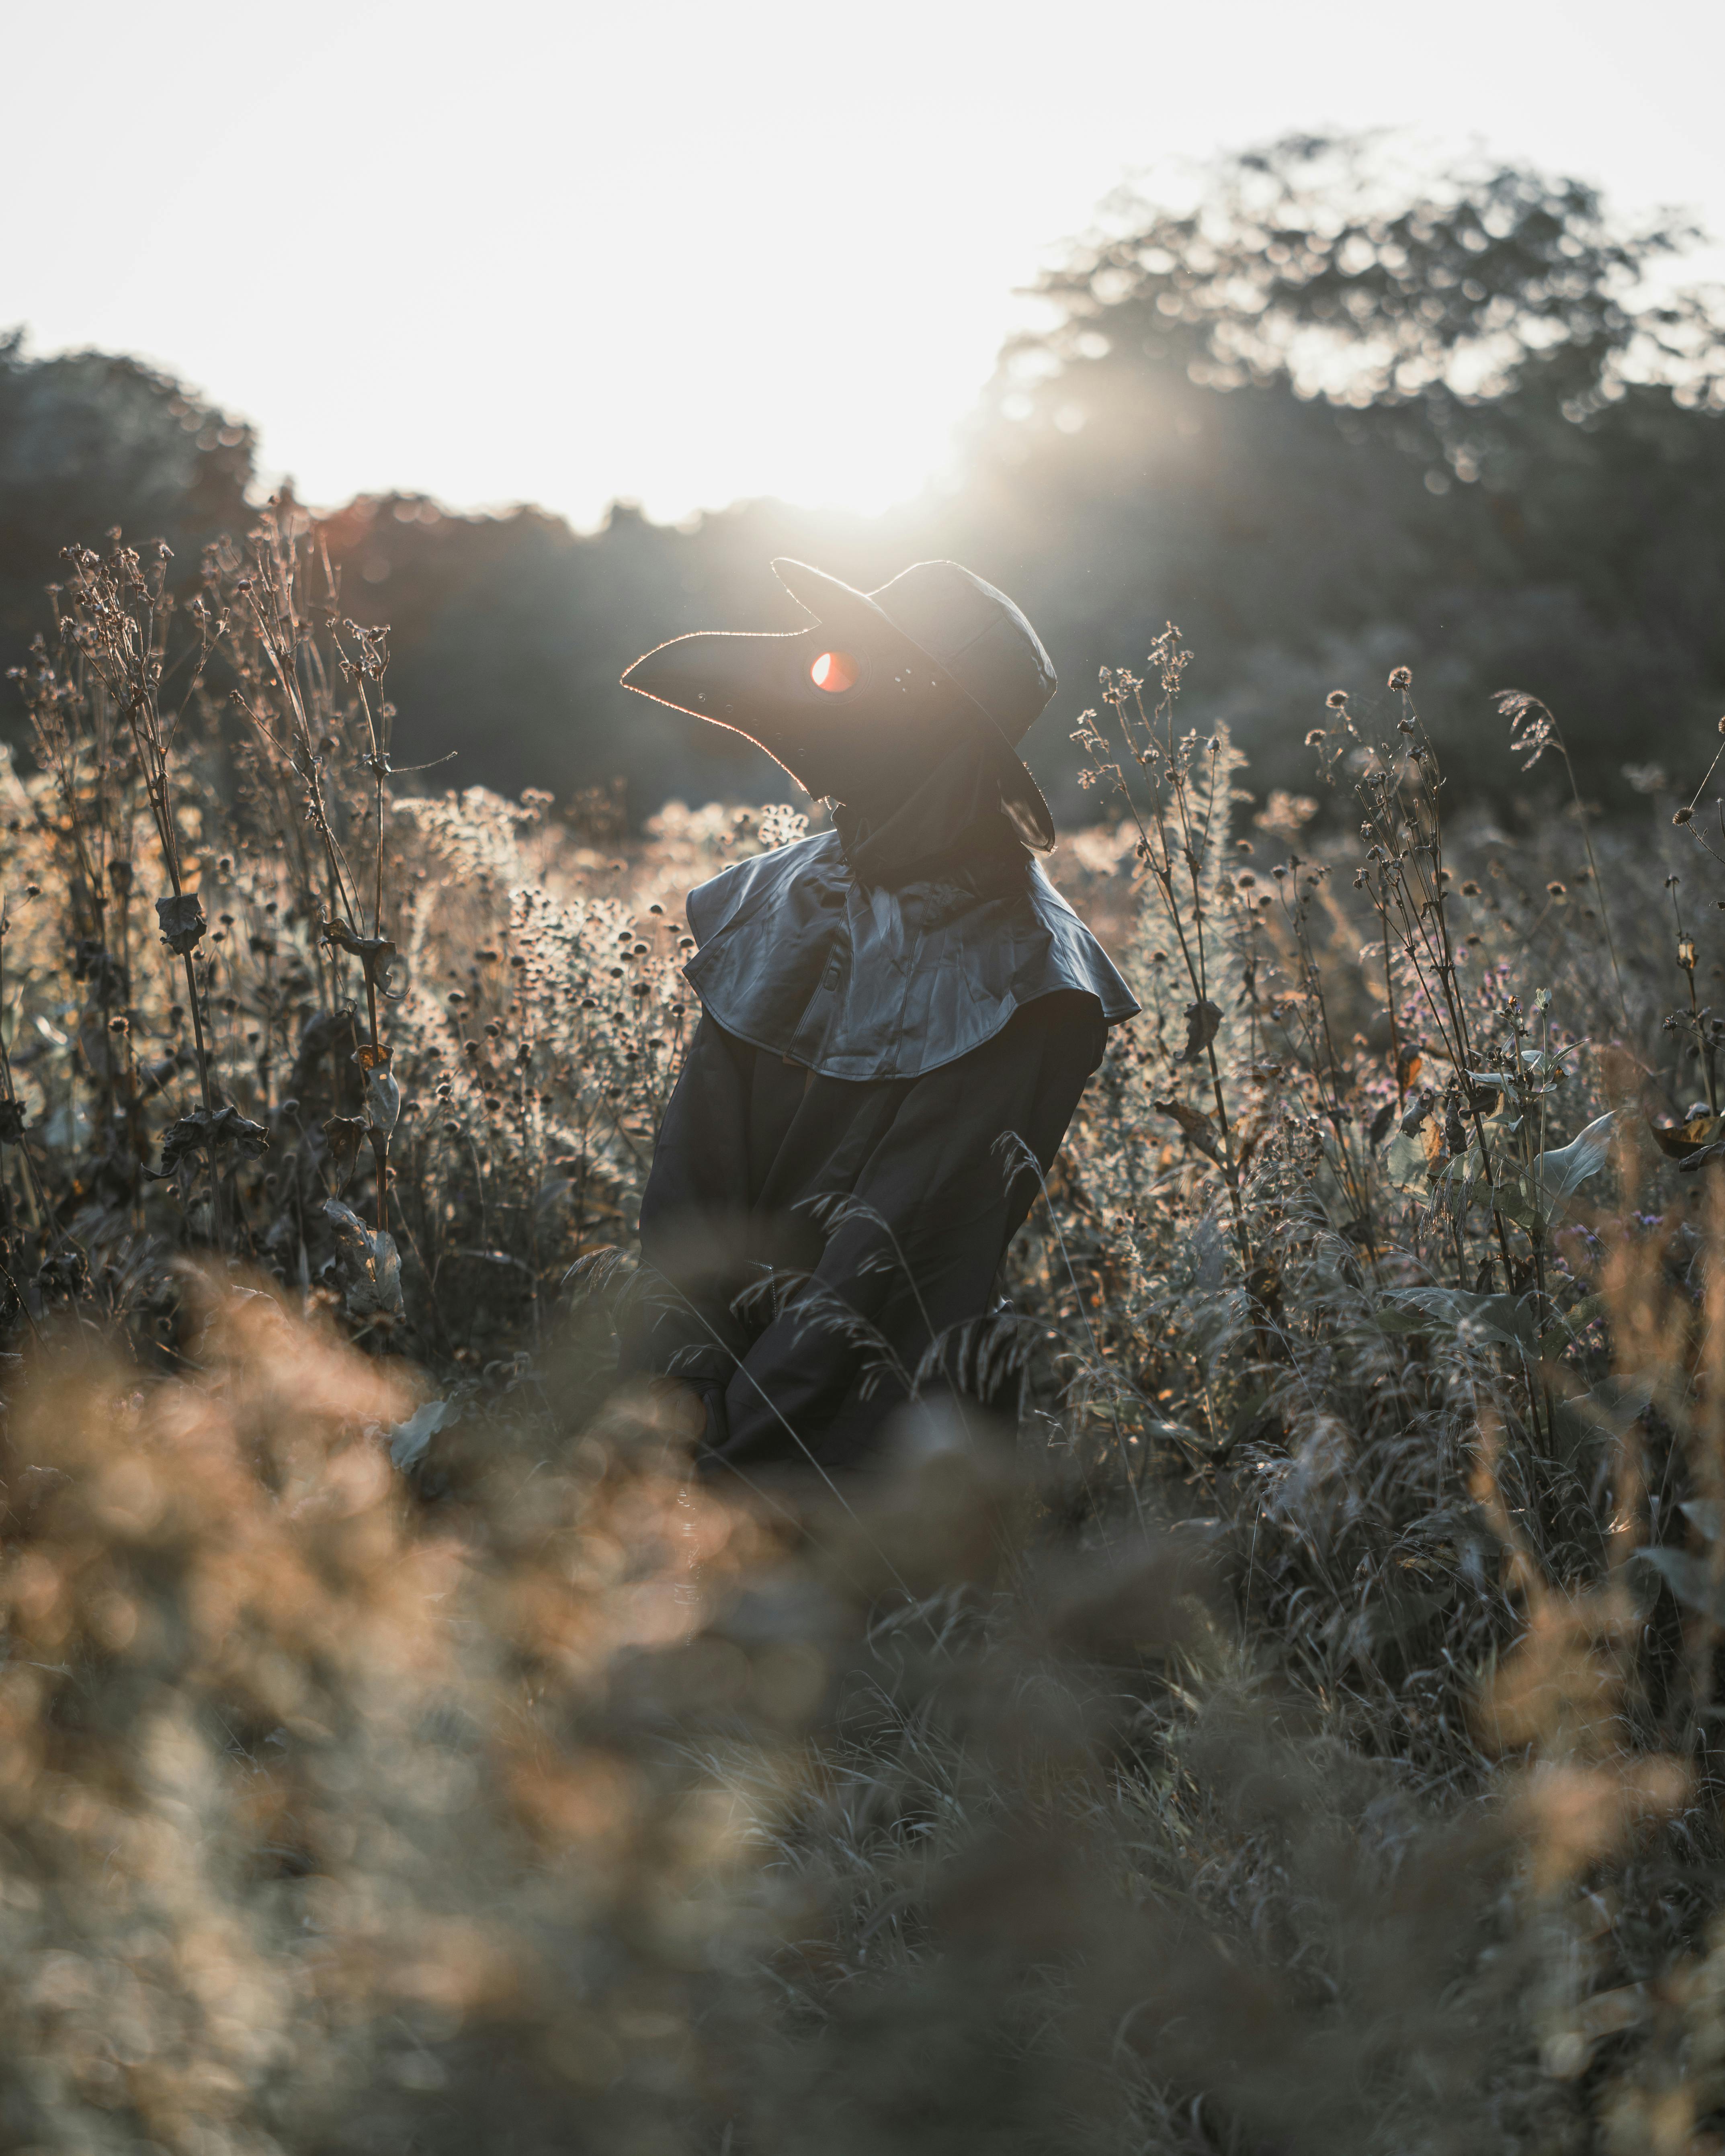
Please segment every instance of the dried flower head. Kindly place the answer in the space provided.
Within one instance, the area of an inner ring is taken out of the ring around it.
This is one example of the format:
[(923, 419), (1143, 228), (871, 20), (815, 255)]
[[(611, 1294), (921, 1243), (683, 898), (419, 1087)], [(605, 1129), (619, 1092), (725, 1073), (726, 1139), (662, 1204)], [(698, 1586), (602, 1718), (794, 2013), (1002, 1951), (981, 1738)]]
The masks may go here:
[(1520, 690), (1499, 690), (1494, 699), (1498, 712), (1510, 721), (1510, 752), (1522, 757), (1522, 769), (1527, 771), (1537, 764), (1546, 748), (1556, 742), (1562, 752), (1555, 722), (1547, 706), (1538, 699)]

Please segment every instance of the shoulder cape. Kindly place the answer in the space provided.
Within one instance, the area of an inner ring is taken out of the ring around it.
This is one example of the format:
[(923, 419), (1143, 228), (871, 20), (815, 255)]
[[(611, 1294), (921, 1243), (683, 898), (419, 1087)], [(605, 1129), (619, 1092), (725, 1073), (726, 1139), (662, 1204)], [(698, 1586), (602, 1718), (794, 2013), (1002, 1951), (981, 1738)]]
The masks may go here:
[(1100, 944), (1032, 860), (1007, 875), (962, 863), (889, 885), (859, 876), (836, 830), (735, 865), (690, 893), (687, 915), (699, 948), (685, 971), (703, 1007), (727, 1032), (824, 1075), (855, 1081), (914, 1078), (960, 1057), (999, 1033), (1017, 1009), (1050, 993), (1073, 989), (1096, 996), (1109, 1024), (1135, 1016), (1140, 1006)]

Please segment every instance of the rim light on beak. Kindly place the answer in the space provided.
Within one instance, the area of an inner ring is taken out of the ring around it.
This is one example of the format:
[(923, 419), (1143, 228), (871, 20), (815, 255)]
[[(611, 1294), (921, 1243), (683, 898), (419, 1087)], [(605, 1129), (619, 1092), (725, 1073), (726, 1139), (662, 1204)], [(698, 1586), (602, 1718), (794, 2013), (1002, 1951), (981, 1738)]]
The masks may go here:
[(839, 651), (824, 651), (815, 659), (810, 669), (809, 677), (815, 687), (827, 693), (839, 693), (853, 687), (860, 676), (857, 662), (850, 654)]

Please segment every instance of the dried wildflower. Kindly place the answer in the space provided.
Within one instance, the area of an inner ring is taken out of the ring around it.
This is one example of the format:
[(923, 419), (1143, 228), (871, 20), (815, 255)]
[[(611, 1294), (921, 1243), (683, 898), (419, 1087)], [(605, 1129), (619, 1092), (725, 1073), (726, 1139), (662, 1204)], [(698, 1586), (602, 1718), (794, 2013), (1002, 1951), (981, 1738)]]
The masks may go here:
[(178, 892), (157, 899), (155, 905), (164, 941), (169, 949), (182, 956), (191, 953), (205, 934), (207, 925), (201, 901), (196, 893)]
[(1510, 721), (1510, 752), (1522, 757), (1522, 770), (1533, 768), (1547, 748), (1558, 739), (1555, 723), (1548, 709), (1540, 700), (1520, 690), (1502, 690), (1493, 699), (1499, 713)]
[(1320, 803), (1311, 797), (1292, 793), (1282, 788), (1271, 789), (1263, 809), (1253, 819), (1255, 825), (1269, 833), (1292, 837), (1316, 817)]
[(258, 1159), (270, 1147), (270, 1135), (262, 1125), (244, 1116), (230, 1105), (212, 1112), (198, 1111), (178, 1117), (162, 1134), (160, 1170), (150, 1172), (161, 1180), (177, 1180), (186, 1190), (200, 1153), (215, 1165), (221, 1152), (231, 1147), (239, 1159)]

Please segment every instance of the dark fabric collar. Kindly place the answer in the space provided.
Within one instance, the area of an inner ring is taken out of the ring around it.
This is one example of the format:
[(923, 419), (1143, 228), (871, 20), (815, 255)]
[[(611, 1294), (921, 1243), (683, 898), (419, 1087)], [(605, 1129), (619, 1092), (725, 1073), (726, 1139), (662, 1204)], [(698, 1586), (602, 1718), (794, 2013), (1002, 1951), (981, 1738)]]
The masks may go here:
[(1029, 854), (1000, 808), (999, 780), (985, 745), (966, 741), (954, 747), (903, 799), (879, 806), (872, 816), (861, 808), (839, 803), (833, 810), (834, 826), (848, 865), (860, 884), (894, 888), (972, 869), (982, 871), (985, 880), (1021, 878), (1028, 873)]

